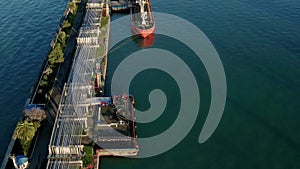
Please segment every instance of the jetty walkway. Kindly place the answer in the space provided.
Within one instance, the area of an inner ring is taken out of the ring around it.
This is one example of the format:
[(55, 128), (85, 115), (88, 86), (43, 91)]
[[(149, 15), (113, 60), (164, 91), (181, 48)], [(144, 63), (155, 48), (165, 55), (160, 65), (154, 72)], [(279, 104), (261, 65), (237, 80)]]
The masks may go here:
[[(111, 148), (110, 151), (116, 152), (117, 155), (126, 155), (131, 156), (137, 154), (137, 145), (134, 137), (123, 135), (117, 137), (111, 134), (115, 128), (123, 132), (134, 130), (134, 122), (124, 121), (123, 115), (119, 115), (113, 119), (104, 116), (101, 111), (101, 105), (109, 105), (112, 101), (110, 97), (101, 97), (104, 93), (104, 87), (106, 76), (108, 48), (109, 35), (110, 31), (110, 1), (106, 0), (88, 0), (86, 5), (85, 14), (77, 39), (77, 45), (67, 82), (64, 86), (60, 96), (60, 100), (57, 111), (48, 149), (48, 158), (46, 169), (67, 168), (74, 168), (78, 169), (83, 167), (83, 163), (82, 159), (85, 155), (83, 148), (82, 138), (88, 135), (92, 141), (96, 143), (99, 141)], [(122, 97), (122, 104), (126, 105), (131, 104), (129, 97)], [(105, 118), (111, 120), (111, 124), (103, 125)], [(124, 114), (132, 115), (131, 110)], [(108, 126), (114, 126), (114, 128), (105, 128)], [(100, 164), (98, 158), (96, 164)], [(93, 165), (96, 169), (98, 165)]]

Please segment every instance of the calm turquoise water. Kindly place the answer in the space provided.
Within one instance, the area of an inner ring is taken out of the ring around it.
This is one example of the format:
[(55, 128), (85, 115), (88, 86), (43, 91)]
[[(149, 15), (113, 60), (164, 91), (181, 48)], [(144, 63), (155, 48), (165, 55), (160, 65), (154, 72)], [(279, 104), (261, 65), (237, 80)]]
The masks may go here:
[[(206, 71), (200, 61), (195, 60), (193, 54), (184, 46), (175, 40), (162, 36), (157, 36), (154, 46), (170, 50), (180, 56), (190, 67), (197, 76), (197, 81), (200, 87), (201, 99), (201, 105), (199, 115), (196, 123), (186, 138), (174, 148), (164, 154), (150, 158), (144, 159), (107, 158), (102, 160), (102, 168), (116, 169), (121, 168), (165, 169), (182, 168), (188, 168), (192, 169), (205, 168), (219, 169), (244, 168), (285, 169), (300, 168), (300, 127), (299, 123), (300, 115), (300, 87), (300, 2), (296, 0), (286, 0), (264, 1), (260, 0), (216, 1), (166, 1), (152, 0), (153, 11), (170, 13), (188, 20), (200, 28), (211, 40), (218, 52), (223, 63), (227, 79), (228, 91), (228, 97), (224, 114), (219, 126), (211, 138), (202, 145), (197, 142), (203, 124), (209, 108), (210, 98), (210, 86)], [(56, 27), (67, 2), (62, 0), (46, 1), (18, 1), (4, 1), (1, 6), (0, 43), (1, 108), (0, 115), (1, 134), (0, 139), (0, 154), (2, 158), (23, 106), (27, 95), (37, 75), (41, 62), (47, 51), (49, 43), (55, 32)], [(146, 71), (139, 74), (133, 81), (131, 91), (142, 104), (137, 104), (138, 108), (145, 109), (150, 105), (146, 100), (147, 92), (154, 88), (163, 88), (168, 95), (169, 104), (175, 105), (179, 103), (177, 94), (178, 89), (171, 77), (158, 71)], [(167, 111), (159, 119), (149, 124), (138, 124), (138, 136), (143, 137), (155, 135), (167, 129), (176, 117), (176, 106), (167, 105)], [(112, 53), (109, 62), (108, 76), (112, 74), (114, 67), (127, 55), (139, 48), (132, 42)], [(136, 86), (145, 85), (142, 91)], [(157, 82), (157, 86), (146, 85)]]

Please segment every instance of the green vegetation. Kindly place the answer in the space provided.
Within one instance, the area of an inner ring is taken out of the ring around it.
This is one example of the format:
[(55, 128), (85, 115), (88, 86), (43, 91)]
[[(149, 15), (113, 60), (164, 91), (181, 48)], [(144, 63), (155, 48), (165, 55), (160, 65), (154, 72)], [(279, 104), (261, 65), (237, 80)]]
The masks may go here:
[(101, 44), (97, 49), (96, 54), (97, 58), (99, 58), (103, 57), (105, 53), (104, 48), (103, 44), (102, 46)]
[(51, 65), (54, 65), (56, 63), (62, 63), (64, 60), (63, 53), (63, 49), (60, 43), (57, 43), (53, 49), (50, 53), (48, 57), (48, 59)]
[(25, 140), (27, 141), (33, 138), (36, 131), (39, 126), (40, 128), (40, 123), (36, 122), (31, 122), (28, 120), (24, 120), (23, 122), (19, 122), (16, 128), (15, 134), (15, 138), (17, 138), (21, 140)]
[(68, 9), (70, 10), (71, 14), (76, 14), (78, 6), (77, 6), (76, 2), (69, 2), (68, 5)]
[(15, 139), (19, 139), (25, 156), (29, 154), (30, 147), (32, 140), (34, 137), (37, 130), (40, 126), (40, 122), (36, 121), (33, 121), (25, 120), (22, 122), (18, 122), (17, 126), (14, 133), (14, 137)]
[(102, 28), (108, 24), (109, 17), (105, 16), (104, 18), (104, 15), (101, 19), (101, 24), (100, 28)]
[(64, 62), (64, 53), (67, 43), (68, 39), (70, 36), (72, 30), (72, 26), (75, 20), (78, 9), (78, 3), (74, 2), (69, 2), (68, 5), (69, 12), (67, 18), (63, 22), (61, 26), (61, 28), (57, 35), (56, 41), (53, 48), (49, 54), (48, 57), (48, 63), (43, 73), (43, 76), (41, 80), (38, 88), (38, 92), (36, 97), (39, 103), (45, 103), (44, 99), (48, 99), (44, 97), (47, 95), (51, 95), (50, 91), (52, 91), (52, 87), (54, 83), (56, 74), (61, 63)]
[(82, 135), (87, 135), (87, 132), (84, 130), (82, 130)]
[(44, 70), (44, 74), (49, 76), (49, 75), (53, 73), (53, 71), (51, 67), (47, 67), (45, 71)]
[(71, 25), (69, 21), (67, 20), (66, 20), (63, 22), (62, 29), (67, 29), (71, 27)]
[(32, 143), (32, 139), (30, 140), (26, 141), (28, 140), (20, 140), (21, 145), (23, 150), (24, 155), (27, 156), (28, 156), (30, 152), (30, 148)]
[(29, 152), (30, 154), (30, 150), (32, 143), (33, 139), (38, 129), (41, 125), (41, 122), (47, 118), (45, 111), (40, 109), (34, 108), (33, 108), (29, 110), (28, 109), (24, 110), (24, 115), (26, 119), (24, 121), (18, 122), (13, 136), (14, 138), (19, 140), (22, 148), (23, 150), (24, 155), (28, 156)]
[(73, 22), (74, 23), (76, 15), (77, 15), (78, 8), (78, 4), (75, 2), (69, 2), (68, 4), (68, 8), (70, 12), (68, 15), (68, 20), (71, 24), (71, 26)]
[(90, 165), (93, 165), (93, 147), (91, 146), (84, 146), (83, 150), (85, 154), (86, 155), (82, 158), (83, 164), (83, 166), (86, 167)]
[(67, 39), (69, 35), (70, 35), (72, 27), (71, 23), (67, 20), (65, 20), (62, 25), (62, 27), (61, 27), (63, 32), (65, 32), (67, 36), (66, 35)]
[(60, 31), (60, 32), (57, 39), (59, 45), (60, 43), (62, 47), (63, 50), (66, 46), (66, 41), (67, 43), (66, 39), (67, 41), (67, 35), (64, 31)]

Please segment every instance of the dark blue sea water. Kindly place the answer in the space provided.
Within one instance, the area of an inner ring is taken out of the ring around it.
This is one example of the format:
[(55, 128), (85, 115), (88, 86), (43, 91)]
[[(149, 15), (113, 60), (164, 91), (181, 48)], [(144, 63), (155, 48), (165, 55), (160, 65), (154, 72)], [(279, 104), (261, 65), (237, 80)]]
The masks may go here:
[[(182, 168), (198, 169), (203, 168), (221, 169), (244, 168), (285, 169), (300, 168), (300, 98), (300, 2), (296, 0), (285, 0), (265, 1), (259, 0), (199, 1), (193, 0), (189, 1), (151, 0), (154, 11), (174, 14), (191, 22), (201, 29), (209, 38), (218, 52), (225, 70), (228, 89), (227, 101), (223, 117), (219, 126), (211, 138), (203, 144), (198, 144), (198, 138), (208, 110), (210, 101), (210, 84), (202, 64), (186, 57), (185, 61), (198, 73), (197, 83), (200, 84), (201, 102), (200, 112), (195, 125), (185, 139), (179, 144), (168, 152), (154, 157), (143, 159), (108, 158), (102, 159), (102, 168), (141, 168), (146, 169), (161, 168), (165, 169)], [(1, 6), (0, 21), (0, 67), (1, 87), (0, 104), (1, 108), (0, 115), (0, 158), (4, 153), (17, 121), (20, 115), (29, 91), (35, 80), (43, 58), (47, 52), (50, 41), (54, 34), (59, 20), (67, 3), (63, 0), (45, 1), (30, 0), (32, 1), (4, 1)], [(149, 125), (138, 125), (139, 136), (144, 137), (157, 134), (168, 128), (176, 116), (170, 118), (163, 116)], [(163, 36), (157, 36), (156, 40), (154, 45), (167, 48), (185, 56), (189, 49), (182, 47), (178, 50), (179, 43)], [(154, 83), (147, 76), (157, 77), (160, 72), (144, 72), (135, 78), (137, 85)], [(124, 47), (113, 53), (111, 58), (120, 58), (120, 60), (109, 59), (110, 65), (114, 65), (121, 60), (120, 56), (135, 47), (135, 43), (128, 43), (129, 48)], [(132, 91), (141, 101), (145, 96), (144, 91)], [(171, 84), (173, 80), (167, 77), (165, 85)], [(108, 74), (113, 71), (109, 67)], [(145, 86), (145, 91), (151, 87)], [(173, 88), (166, 88), (172, 91)], [(176, 86), (173, 91), (177, 91)]]
[(43, 60), (49, 50), (50, 42), (54, 35), (60, 19), (65, 9), (67, 2), (66, 0), (43, 1), (37, 0), (26, 0), (24, 1), (12, 0), (10, 1), (2, 1), (0, 8), (0, 38), (1, 36), (0, 45), (0, 87), (0, 129), (0, 156), (1, 162), (5, 153), (14, 129), (19, 118), (22, 113), (25, 102), (31, 88), (36, 80)]

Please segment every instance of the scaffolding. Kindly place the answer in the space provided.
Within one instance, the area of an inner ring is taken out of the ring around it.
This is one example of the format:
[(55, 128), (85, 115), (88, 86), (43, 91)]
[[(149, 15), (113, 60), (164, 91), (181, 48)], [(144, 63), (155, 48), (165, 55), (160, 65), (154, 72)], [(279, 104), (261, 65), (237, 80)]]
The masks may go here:
[[(88, 106), (94, 103), (88, 99), (94, 97), (94, 93), (93, 78), (97, 72), (95, 73), (96, 68), (105, 55), (103, 56), (98, 55), (97, 52), (101, 46), (106, 44), (101, 43), (99, 39), (100, 35), (101, 11), (100, 5), (94, 5), (101, 2), (99, 1), (91, 0), (88, 1), (86, 12), (77, 40), (77, 48), (74, 56), (73, 63), (67, 83), (65, 85), (62, 96), (52, 133), (49, 146), (49, 151), (47, 167), (48, 169), (65, 168), (81, 168), (82, 164), (81, 157), (84, 155), (83, 150), (83, 145), (81, 145), (81, 137), (84, 131), (87, 127), (87, 120)], [(93, 9), (89, 3), (90, 1), (93, 3)]]

